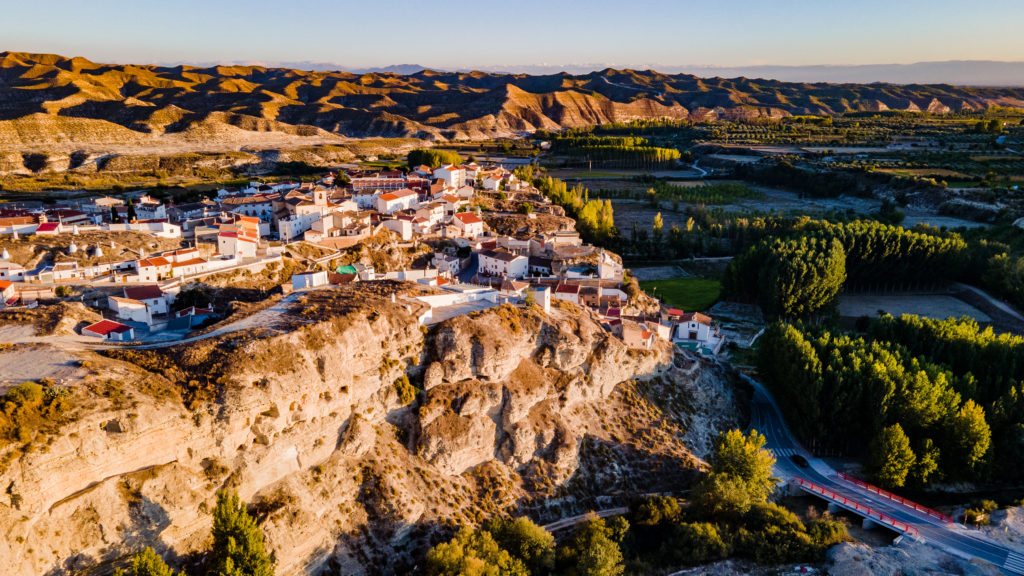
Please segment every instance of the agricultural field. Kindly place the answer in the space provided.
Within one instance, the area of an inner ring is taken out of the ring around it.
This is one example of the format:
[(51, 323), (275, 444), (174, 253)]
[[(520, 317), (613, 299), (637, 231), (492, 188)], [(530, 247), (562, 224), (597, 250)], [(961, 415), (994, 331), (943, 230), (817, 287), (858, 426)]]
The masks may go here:
[(720, 297), (722, 285), (719, 280), (704, 278), (675, 278), (671, 279), (649, 280), (640, 280), (640, 287), (651, 296), (661, 299), (670, 306), (687, 311), (705, 311), (712, 307)]

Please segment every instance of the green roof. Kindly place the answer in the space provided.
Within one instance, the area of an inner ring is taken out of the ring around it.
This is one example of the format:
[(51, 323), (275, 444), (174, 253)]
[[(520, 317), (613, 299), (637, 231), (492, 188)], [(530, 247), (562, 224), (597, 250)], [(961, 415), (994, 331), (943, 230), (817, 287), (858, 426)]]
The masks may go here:
[(335, 270), (339, 274), (356, 274), (357, 272), (353, 265), (345, 265), (344, 266), (340, 266)]

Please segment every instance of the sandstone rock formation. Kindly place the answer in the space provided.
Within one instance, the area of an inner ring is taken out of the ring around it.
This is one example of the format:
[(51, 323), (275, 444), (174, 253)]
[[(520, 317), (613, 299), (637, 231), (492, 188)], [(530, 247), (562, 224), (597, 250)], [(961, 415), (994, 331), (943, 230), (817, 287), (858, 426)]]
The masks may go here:
[[(621, 486), (660, 482), (679, 486), (699, 466), (709, 427), (736, 424), (730, 384), (720, 369), (673, 357), (667, 343), (651, 351), (628, 350), (575, 306), (555, 307), (550, 315), (506, 306), (449, 321), (426, 333), (400, 303), (356, 285), (344, 290), (314, 292), (263, 331), (218, 337), (171, 349), (81, 356), (90, 373), (73, 393), (74, 416), (54, 434), (37, 433), (29, 443), (3, 446), (7, 464), (0, 475), (7, 496), (0, 501), (0, 562), (10, 575), (65, 574), (96, 566), (107, 570), (142, 545), (151, 545), (176, 565), (193, 565), (206, 548), (216, 490), (230, 487), (251, 503), (277, 559), (277, 574), (401, 574), (430, 542), (429, 537), (507, 510), (528, 509), (554, 515), (590, 505), (583, 499)], [(404, 374), (423, 391), (418, 405), (402, 406), (395, 382)], [(711, 406), (723, 410), (714, 423), (701, 414)]]

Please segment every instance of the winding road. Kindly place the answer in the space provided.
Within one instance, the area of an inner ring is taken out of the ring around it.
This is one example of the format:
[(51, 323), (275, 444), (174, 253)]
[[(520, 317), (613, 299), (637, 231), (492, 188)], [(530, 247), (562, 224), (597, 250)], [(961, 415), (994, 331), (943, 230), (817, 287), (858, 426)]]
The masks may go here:
[[(1005, 573), (1024, 575), (1024, 551), (1010, 549), (987, 539), (977, 532), (958, 524), (951, 524), (867, 490), (840, 478), (835, 470), (822, 460), (813, 456), (799, 444), (789, 430), (774, 399), (762, 384), (751, 378), (742, 376), (754, 389), (751, 411), (751, 426), (766, 436), (768, 448), (775, 453), (777, 460), (774, 470), (777, 477), (787, 481), (799, 477), (867, 506), (917, 529), (921, 541), (964, 559), (981, 558), (1002, 569)], [(807, 459), (808, 467), (797, 466), (790, 457), (794, 455), (800, 455)]]

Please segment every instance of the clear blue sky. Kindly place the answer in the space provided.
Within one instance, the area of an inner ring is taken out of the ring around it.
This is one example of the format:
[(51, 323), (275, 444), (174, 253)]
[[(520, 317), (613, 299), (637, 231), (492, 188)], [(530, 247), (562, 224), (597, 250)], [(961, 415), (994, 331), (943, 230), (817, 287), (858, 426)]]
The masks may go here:
[(78, 55), (102, 62), (334, 62), (350, 67), (413, 63), (442, 68), (462, 68), (516, 65), (606, 63), (621, 66), (643, 64), (737, 66), (764, 64), (794, 65), (903, 63), (959, 59), (1024, 60), (1024, 0), (860, 0), (840, 3), (829, 0), (505, 0), (500, 2), (449, 0), (391, 0), (350, 2), (343, 0), (0, 0), (0, 49)]

